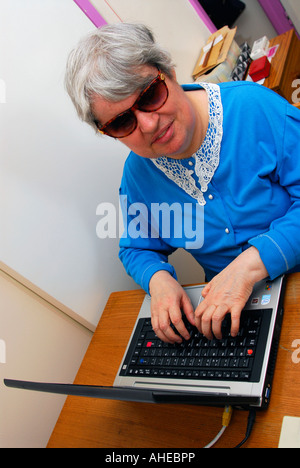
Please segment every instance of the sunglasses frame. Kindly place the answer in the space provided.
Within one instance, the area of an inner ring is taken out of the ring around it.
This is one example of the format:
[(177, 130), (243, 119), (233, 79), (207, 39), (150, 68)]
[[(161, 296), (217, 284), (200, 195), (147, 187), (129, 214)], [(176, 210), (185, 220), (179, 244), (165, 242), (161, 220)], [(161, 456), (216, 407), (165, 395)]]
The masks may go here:
[[(165, 79), (165, 75), (158, 69), (158, 74), (144, 90), (140, 94), (134, 104), (128, 109), (114, 117), (104, 124), (100, 126), (97, 120), (94, 121), (97, 126), (99, 132), (108, 136), (115, 138), (124, 138), (132, 133), (136, 130), (137, 126), (137, 119), (133, 111), (138, 110), (148, 113), (155, 112), (162, 108), (164, 104), (165, 104), (167, 100), (169, 95), (169, 91)], [(150, 88), (158, 82), (162, 82), (164, 84), (166, 92), (166, 97), (162, 103), (158, 107), (151, 110), (147, 110), (139, 109), (139, 103), (143, 96), (148, 92)], [(135, 120), (134, 127), (129, 132), (124, 135), (120, 136), (115, 136), (110, 134), (109, 130), (106, 128), (113, 122), (127, 113), (129, 114), (133, 114)]]

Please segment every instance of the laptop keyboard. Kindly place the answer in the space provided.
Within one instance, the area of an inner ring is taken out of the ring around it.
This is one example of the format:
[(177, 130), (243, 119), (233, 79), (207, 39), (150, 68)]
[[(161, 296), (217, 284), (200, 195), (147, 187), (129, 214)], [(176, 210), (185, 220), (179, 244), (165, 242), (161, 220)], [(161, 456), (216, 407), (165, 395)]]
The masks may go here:
[(203, 335), (185, 319), (185, 324), (191, 336), (189, 340), (179, 344), (168, 344), (161, 341), (153, 332), (150, 319), (140, 319), (136, 328), (135, 334), (121, 369), (120, 375), (127, 376), (175, 379), (250, 381), (259, 381), (261, 367), (267, 336), (269, 320), (272, 310), (242, 311), (240, 330), (238, 336), (233, 338), (230, 334), (231, 322), (229, 313), (225, 318), (222, 325), (222, 340), (209, 340)]

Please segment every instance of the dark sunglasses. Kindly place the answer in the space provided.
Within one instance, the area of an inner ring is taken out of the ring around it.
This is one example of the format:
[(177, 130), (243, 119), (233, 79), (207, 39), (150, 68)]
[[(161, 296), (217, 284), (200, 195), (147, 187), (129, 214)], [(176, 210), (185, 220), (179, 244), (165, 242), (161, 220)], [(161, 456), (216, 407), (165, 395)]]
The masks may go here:
[(97, 120), (94, 121), (97, 126), (100, 133), (116, 138), (123, 138), (130, 135), (137, 127), (137, 119), (133, 110), (139, 110), (143, 112), (154, 112), (158, 110), (166, 103), (169, 94), (164, 74), (159, 71), (157, 77), (144, 89), (135, 102), (132, 107), (113, 118), (101, 126)]

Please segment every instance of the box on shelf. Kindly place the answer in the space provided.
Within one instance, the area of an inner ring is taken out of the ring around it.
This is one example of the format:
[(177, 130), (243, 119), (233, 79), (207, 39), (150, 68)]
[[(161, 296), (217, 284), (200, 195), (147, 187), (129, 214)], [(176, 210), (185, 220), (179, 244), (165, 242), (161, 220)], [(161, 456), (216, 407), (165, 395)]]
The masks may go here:
[(263, 37), (255, 41), (251, 52), (251, 56), (252, 60), (256, 60), (264, 56), (267, 56), (270, 42), (266, 36)]
[(202, 49), (198, 60), (193, 72), (193, 76), (194, 80), (207, 73), (217, 66), (225, 61), (227, 57), (233, 42), (237, 29), (237, 27), (230, 29), (227, 25), (210, 36), (206, 44)]
[(256, 82), (268, 77), (270, 73), (271, 66), (270, 62), (266, 56), (264, 56), (252, 62), (249, 69), (249, 75), (251, 76), (252, 80)]

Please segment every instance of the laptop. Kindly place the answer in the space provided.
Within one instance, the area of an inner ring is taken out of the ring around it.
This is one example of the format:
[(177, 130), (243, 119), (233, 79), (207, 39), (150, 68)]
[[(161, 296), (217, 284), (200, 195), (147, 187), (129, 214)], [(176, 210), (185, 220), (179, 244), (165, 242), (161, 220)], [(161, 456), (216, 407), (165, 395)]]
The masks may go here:
[[(269, 404), (283, 315), (283, 303), (285, 287), (285, 275), (271, 281), (267, 279), (257, 283), (241, 315), (241, 324), (238, 336), (233, 338), (230, 334), (230, 313), (226, 316), (222, 324), (222, 340), (208, 340), (186, 321), (191, 338), (181, 344), (167, 344), (158, 339), (151, 327), (150, 297), (146, 294), (126, 350), (112, 387), (32, 382), (5, 379), (4, 384), (9, 387), (88, 397), (155, 403), (179, 403), (218, 406), (228, 405), (245, 408), (253, 407), (265, 409)], [(185, 288), (195, 309), (201, 301), (204, 284)]]

